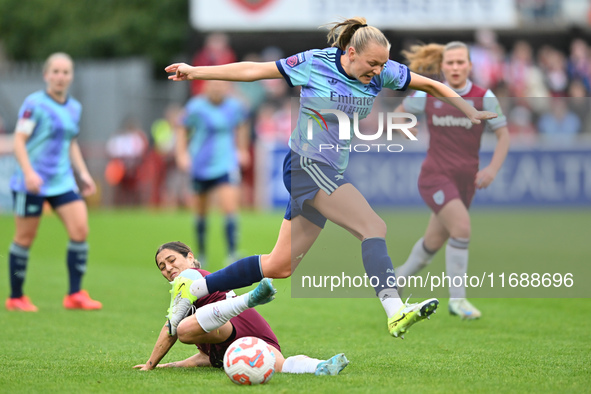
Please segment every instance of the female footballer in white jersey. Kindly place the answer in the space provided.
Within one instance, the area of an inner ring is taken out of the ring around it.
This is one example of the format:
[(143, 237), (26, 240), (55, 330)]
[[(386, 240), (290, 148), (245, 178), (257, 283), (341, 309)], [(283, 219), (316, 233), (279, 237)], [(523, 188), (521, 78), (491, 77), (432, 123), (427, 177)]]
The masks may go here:
[[(430, 146), (419, 177), (419, 190), (423, 199), (433, 212), (423, 237), (416, 242), (406, 262), (395, 270), (398, 276), (405, 277), (413, 275), (429, 264), (437, 251), (447, 242), (445, 253), (447, 275), (452, 278), (465, 276), (468, 266), (468, 247), (471, 234), (470, 217), (468, 211), (476, 190), (487, 187), (494, 179), (505, 159), (509, 148), (509, 133), (497, 99), (491, 91), (474, 85), (469, 78), (472, 66), (468, 46), (456, 40), (445, 45), (434, 44), (413, 46), (410, 51), (403, 52), (410, 62), (409, 66), (412, 70), (443, 76), (446, 84), (462, 97), (470, 98), (476, 107), (498, 112), (500, 116), (469, 128), (436, 120), (451, 117), (461, 117), (462, 113), (447, 104), (436, 105), (437, 100), (420, 91), (406, 98), (396, 110), (425, 115), (431, 137)], [(449, 312), (464, 319), (478, 319), (482, 313), (466, 299), (465, 282), (457, 286), (450, 286)], [(479, 171), (479, 153), (481, 137), (487, 125), (496, 135), (498, 141), (490, 164)]]
[[(369, 112), (373, 99), (384, 87), (396, 90), (411, 88), (428, 92), (457, 107), (474, 123), (478, 124), (485, 119), (494, 118), (496, 114), (475, 109), (459, 97), (453, 90), (441, 83), (410, 72), (407, 67), (389, 59), (390, 43), (379, 29), (367, 25), (365, 18), (357, 17), (333, 24), (328, 35), (330, 48), (303, 52), (276, 62), (243, 62), (211, 67), (193, 67), (182, 63), (172, 64), (165, 69), (173, 81), (220, 79), (234, 81), (253, 81), (263, 79), (284, 78), (288, 84), (302, 86), (298, 125), (290, 140), (291, 152), (284, 161), (284, 182), (291, 196), (275, 247), (270, 254), (247, 257), (205, 278), (191, 283), (191, 291), (196, 298), (217, 291), (243, 287), (266, 278), (287, 278), (316, 240), (327, 219), (346, 229), (361, 241), (363, 264), (368, 276), (377, 278), (380, 282), (375, 288), (387, 315), (389, 333), (398, 338), (413, 324), (426, 318), (436, 310), (439, 301), (432, 299), (416, 304), (407, 305), (400, 300), (395, 284), (391, 280), (394, 271), (385, 242), (386, 226), (357, 189), (343, 176), (348, 160), (349, 139), (339, 139), (339, 125), (335, 117), (327, 116), (310, 138), (307, 131), (308, 120), (319, 108), (314, 105), (314, 98), (320, 98), (322, 105), (333, 102), (334, 108), (340, 103), (360, 105), (351, 112)], [(319, 144), (326, 142), (344, 148), (333, 151), (319, 150)], [(178, 282), (174, 287), (175, 293), (182, 283)]]
[(43, 70), (46, 88), (28, 96), (21, 107), (15, 132), (14, 143), (15, 156), (19, 165), (10, 183), (13, 194), (16, 231), (9, 252), (9, 266), (11, 293), (5, 304), (7, 310), (35, 312), (37, 308), (23, 292), (23, 288), (30, 249), (36, 236), (45, 201), (49, 203), (65, 226), (69, 239), (67, 250), (67, 264), (69, 275), (69, 291), (62, 302), (65, 309), (101, 309), (102, 304), (98, 301), (91, 299), (86, 291), (81, 289), (81, 282), (86, 269), (88, 246), (86, 240), (88, 232), (87, 207), (79, 193), (73, 171), (77, 172), (83, 187), (82, 194), (89, 195), (95, 192), (96, 186), (86, 167), (76, 138), (79, 132), (79, 121), (82, 109), (80, 103), (67, 93), (73, 79), (74, 66), (71, 57), (64, 53), (55, 53), (46, 60)]

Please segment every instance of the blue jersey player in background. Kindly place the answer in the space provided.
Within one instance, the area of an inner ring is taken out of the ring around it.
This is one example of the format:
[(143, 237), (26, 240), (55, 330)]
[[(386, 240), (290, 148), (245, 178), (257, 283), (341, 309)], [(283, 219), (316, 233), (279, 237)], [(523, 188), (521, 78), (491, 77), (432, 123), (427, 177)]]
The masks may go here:
[(193, 196), (191, 205), (195, 214), (194, 222), (197, 239), (198, 260), (204, 265), (206, 258), (206, 242), (207, 220), (211, 196), (215, 191), (221, 209), (225, 217), (225, 233), (227, 242), (228, 262), (236, 261), (237, 225), (237, 214), (239, 206), (240, 167), (248, 165), (250, 158), (248, 150), (249, 138), (249, 131), (245, 122), (247, 114), (241, 102), (230, 95), (231, 83), (223, 81), (208, 81), (205, 85), (203, 94), (192, 98), (186, 105), (181, 128), (178, 133), (176, 158), (180, 169), (190, 173), (192, 180)]
[(64, 225), (69, 237), (67, 249), (67, 263), (69, 275), (69, 291), (62, 302), (66, 309), (102, 309), (102, 303), (91, 299), (86, 291), (81, 289), (81, 280), (86, 270), (88, 246), (86, 241), (88, 232), (88, 218), (86, 205), (80, 194), (74, 174), (75, 170), (81, 183), (83, 196), (93, 194), (97, 188), (89, 173), (76, 140), (82, 108), (80, 103), (67, 93), (73, 79), (74, 66), (71, 57), (64, 53), (54, 53), (46, 61), (42, 70), (47, 89), (30, 94), (21, 106), (15, 131), (14, 144), (15, 156), (19, 165), (10, 183), (13, 194), (13, 205), (15, 216), (15, 235), (9, 250), (9, 268), (11, 293), (5, 305), (8, 310), (35, 312), (37, 308), (23, 292), (30, 247), (35, 239), (45, 201), (50, 204)]
[[(482, 120), (497, 117), (494, 113), (476, 110), (448, 87), (441, 83), (411, 72), (406, 66), (389, 59), (390, 43), (379, 29), (367, 25), (365, 18), (357, 17), (333, 24), (328, 36), (331, 48), (303, 52), (275, 62), (258, 63), (244, 62), (208, 67), (194, 67), (184, 64), (171, 64), (165, 71), (175, 74), (168, 77), (175, 81), (199, 79), (211, 80), (252, 81), (261, 79), (284, 78), (288, 84), (302, 86), (298, 124), (290, 140), (291, 152), (284, 161), (284, 181), (292, 196), (275, 247), (270, 254), (245, 258), (202, 279), (191, 281), (182, 278), (175, 280), (173, 292), (177, 292), (181, 285), (190, 281), (192, 297), (200, 297), (212, 292), (247, 286), (265, 277), (284, 278), (289, 276), (318, 237), (327, 219), (346, 229), (361, 242), (363, 264), (368, 276), (380, 279), (375, 289), (387, 315), (388, 332), (395, 337), (401, 337), (411, 325), (426, 318), (436, 310), (439, 301), (431, 299), (415, 304), (402, 303), (392, 279), (394, 270), (385, 243), (386, 226), (359, 191), (349, 182), (344, 174), (348, 161), (350, 139), (342, 138), (337, 117), (326, 115), (323, 122), (312, 122), (313, 133), (308, 132), (308, 121), (313, 113), (327, 108), (343, 112), (352, 118), (356, 112), (362, 117), (368, 114), (375, 98), (383, 88), (402, 90), (409, 88), (425, 91), (458, 108), (476, 125)], [(320, 149), (320, 143), (334, 146), (332, 150)], [(321, 107), (314, 105), (319, 99)]]

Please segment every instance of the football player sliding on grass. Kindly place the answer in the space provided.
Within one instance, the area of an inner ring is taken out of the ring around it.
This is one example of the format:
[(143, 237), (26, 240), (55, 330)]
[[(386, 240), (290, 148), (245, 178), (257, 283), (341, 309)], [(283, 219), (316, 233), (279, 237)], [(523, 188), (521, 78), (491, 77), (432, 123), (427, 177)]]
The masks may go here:
[[(272, 301), (275, 297), (276, 291), (269, 279), (263, 279), (255, 289), (238, 297), (232, 292), (217, 292), (198, 299), (190, 294), (188, 286), (182, 286), (179, 293), (174, 294), (167, 322), (161, 330), (151, 355), (146, 363), (133, 366), (142, 370), (150, 370), (156, 367), (200, 367), (209, 366), (222, 368), (224, 355), (228, 347), (237, 339), (245, 337), (256, 337), (265, 341), (276, 358), (275, 371), (289, 373), (313, 373), (317, 375), (338, 375), (349, 363), (344, 354), (338, 354), (326, 360), (322, 360), (301, 355), (285, 358), (282, 353), (276, 336), (265, 319), (252, 308)], [(170, 282), (182, 277), (194, 280), (201, 278), (210, 273), (201, 269), (190, 248), (181, 242), (170, 242), (158, 247), (155, 259), (162, 275)], [(163, 364), (159, 364), (162, 359), (178, 340), (183, 343), (196, 345), (200, 352), (184, 360)], [(179, 321), (173, 320), (180, 316)], [(182, 309), (182, 314), (176, 313)]]

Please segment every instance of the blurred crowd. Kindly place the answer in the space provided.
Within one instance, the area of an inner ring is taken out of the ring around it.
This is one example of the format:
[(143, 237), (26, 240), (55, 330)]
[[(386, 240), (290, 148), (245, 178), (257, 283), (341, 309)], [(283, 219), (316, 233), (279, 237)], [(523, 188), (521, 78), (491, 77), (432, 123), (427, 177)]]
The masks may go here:
[(472, 79), (478, 85), (491, 89), (499, 99), (509, 123), (509, 129), (515, 143), (533, 143), (541, 139), (546, 139), (564, 144), (572, 143), (581, 134), (589, 131), (589, 94), (591, 87), (591, 51), (589, 45), (582, 39), (574, 39), (566, 50), (555, 48), (549, 45), (543, 45), (535, 50), (527, 41), (519, 40), (510, 48), (505, 48), (498, 43), (495, 33), (488, 30), (477, 31), (475, 42), (471, 46), (471, 56), (473, 64)]
[[(534, 48), (526, 41), (517, 41), (509, 49), (500, 44), (494, 31), (478, 30), (470, 47), (473, 66), (472, 80), (478, 85), (492, 90), (499, 99), (504, 113), (507, 117), (513, 145), (531, 145), (544, 141), (563, 146), (570, 146), (591, 129), (591, 102), (588, 98), (591, 88), (591, 47), (582, 39), (574, 39), (568, 48), (556, 48), (549, 45)], [(111, 160), (106, 172), (106, 179), (115, 187), (114, 200), (115, 205), (145, 203), (155, 206), (185, 205), (189, 194), (188, 178), (176, 168), (174, 156), (175, 130), (184, 103), (175, 103), (164, 109), (162, 117), (156, 121), (147, 133), (131, 120), (126, 120), (120, 131), (112, 136), (107, 145), (107, 152)], [(247, 168), (242, 168), (243, 182), (243, 205), (253, 205), (254, 169), (256, 162), (254, 144), (287, 144), (291, 130), (291, 98), (299, 94), (296, 88), (291, 88), (282, 80), (266, 80), (234, 84), (232, 95), (240, 99), (248, 112), (251, 132), (251, 161)], [(238, 61), (228, 36), (222, 33), (212, 33), (206, 39), (203, 46), (194, 55), (191, 61), (192, 65), (217, 65)], [(268, 47), (260, 53), (250, 53), (243, 57), (243, 61), (273, 61), (289, 55), (276, 47)], [(202, 94), (204, 81), (193, 81), (190, 85), (190, 96)], [(148, 201), (142, 200), (142, 196), (150, 196)]]
[[(556, 48), (549, 45), (534, 48), (527, 41), (518, 40), (509, 49), (500, 44), (494, 31), (488, 30), (478, 30), (470, 46), (473, 69), (471, 78), (478, 85), (492, 90), (499, 99), (509, 122), (509, 128), (516, 143), (534, 143), (542, 139), (554, 140), (557, 136), (565, 144), (573, 142), (577, 137), (590, 130), (589, 107), (591, 102), (587, 99), (591, 90), (591, 48), (585, 40), (577, 38), (572, 41), (569, 48)], [(251, 83), (236, 83), (234, 94), (243, 100), (250, 112), (252, 123), (252, 141), (286, 143), (291, 130), (290, 107), (290, 97), (299, 95), (297, 90), (289, 88), (283, 80), (270, 80)], [(194, 56), (192, 65), (211, 65), (228, 63), (237, 60), (227, 36), (216, 32), (207, 38), (204, 45)], [(242, 60), (249, 61), (273, 61), (292, 54), (271, 46), (260, 53), (247, 54)], [(522, 9), (528, 8), (536, 15), (552, 15), (553, 3), (548, 1), (535, 1), (521, 2)], [(192, 82), (191, 94), (199, 94), (201, 82)]]
[[(478, 85), (492, 90), (499, 99), (503, 111), (507, 118), (513, 146), (538, 144), (547, 141), (554, 145), (571, 146), (591, 134), (591, 102), (588, 97), (591, 90), (591, 47), (584, 39), (574, 38), (567, 49), (545, 45), (535, 48), (525, 40), (516, 41), (511, 47), (502, 46), (493, 30), (478, 30), (469, 44), (473, 66), (471, 79)], [(113, 187), (112, 204), (119, 205), (186, 206), (190, 185), (187, 175), (179, 171), (175, 163), (175, 131), (185, 103), (172, 103), (162, 110), (161, 117), (146, 130), (142, 129), (139, 121), (130, 117), (122, 122), (120, 130), (113, 132), (105, 148), (109, 161), (104, 174), (106, 182)], [(233, 84), (232, 95), (241, 100), (249, 116), (251, 151), (252, 160), (246, 168), (242, 168), (243, 190), (243, 204), (252, 205), (254, 201), (254, 170), (257, 159), (253, 149), (256, 144), (287, 144), (292, 129), (291, 118), (291, 98), (300, 95), (296, 88), (291, 88), (282, 80), (265, 80), (253, 82)], [(228, 36), (222, 33), (211, 33), (191, 59), (192, 65), (217, 65), (237, 61), (274, 61), (290, 55), (277, 47), (269, 47), (258, 53), (249, 53), (239, 60)], [(190, 85), (190, 96), (202, 94), (203, 81), (193, 81)], [(0, 119), (0, 134), (10, 133)], [(534, 7), (538, 2), (532, 0), (521, 5)], [(544, 7), (551, 7), (551, 2), (543, 1)], [(396, 53), (392, 53), (392, 59), (399, 60)]]

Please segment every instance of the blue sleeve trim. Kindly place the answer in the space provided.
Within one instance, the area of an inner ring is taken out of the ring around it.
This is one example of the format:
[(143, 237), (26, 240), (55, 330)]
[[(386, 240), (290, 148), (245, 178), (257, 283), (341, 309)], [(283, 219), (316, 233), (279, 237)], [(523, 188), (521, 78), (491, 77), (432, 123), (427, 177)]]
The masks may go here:
[(405, 83), (403, 87), (396, 90), (403, 91), (407, 90), (407, 89), (410, 83), (411, 79), (410, 69), (407, 66), (407, 77)]
[(282, 65), (280, 60), (278, 60), (274, 63), (276, 63), (278, 69), (288, 84), (289, 86), (293, 88), (294, 86), (291, 81), (290, 78), (285, 71)]

